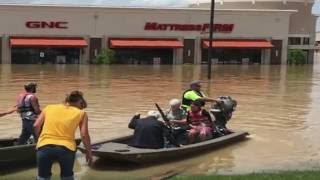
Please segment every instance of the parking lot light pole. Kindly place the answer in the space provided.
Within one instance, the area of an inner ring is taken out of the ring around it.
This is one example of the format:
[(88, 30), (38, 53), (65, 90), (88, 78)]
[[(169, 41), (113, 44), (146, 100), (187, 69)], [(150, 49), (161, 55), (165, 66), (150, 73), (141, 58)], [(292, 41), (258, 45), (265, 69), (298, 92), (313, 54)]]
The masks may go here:
[(215, 4), (215, 0), (211, 0), (210, 18), (209, 35), (209, 39), (208, 56), (208, 79), (211, 79), (211, 70), (212, 60), (211, 60), (213, 56), (213, 44), (212, 40), (213, 42), (213, 37), (214, 15)]

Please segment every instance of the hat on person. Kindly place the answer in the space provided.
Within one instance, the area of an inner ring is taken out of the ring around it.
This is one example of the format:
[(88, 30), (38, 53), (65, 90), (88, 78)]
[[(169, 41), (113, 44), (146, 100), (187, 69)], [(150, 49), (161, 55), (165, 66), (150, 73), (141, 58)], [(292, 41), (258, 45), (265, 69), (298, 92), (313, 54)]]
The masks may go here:
[(191, 82), (190, 81), (190, 86), (198, 85), (202, 82), (199, 80), (195, 80)]
[(178, 99), (171, 99), (169, 103), (170, 106), (180, 105), (181, 103), (182, 102)]
[(157, 118), (156, 119), (160, 118), (160, 114), (156, 111), (152, 110), (147, 113), (149, 117), (150, 116)]

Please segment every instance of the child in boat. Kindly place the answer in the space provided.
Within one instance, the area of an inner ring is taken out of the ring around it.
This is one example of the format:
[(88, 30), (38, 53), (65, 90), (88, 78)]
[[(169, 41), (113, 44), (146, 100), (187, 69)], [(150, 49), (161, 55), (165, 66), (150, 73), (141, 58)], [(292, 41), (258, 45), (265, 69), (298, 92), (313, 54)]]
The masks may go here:
[(6, 111), (2, 112), (0, 112), (0, 117), (2, 117), (6, 115), (11, 114), (15, 112), (16, 112), (16, 107), (14, 107)]
[(202, 104), (201, 100), (196, 100), (191, 103), (191, 107), (187, 114), (187, 121), (191, 128), (188, 133), (189, 143), (193, 143), (197, 140), (195, 139), (200, 139), (200, 141), (203, 141), (208, 139), (212, 137), (213, 123), (213, 122), (209, 113), (204, 109), (202, 109)]

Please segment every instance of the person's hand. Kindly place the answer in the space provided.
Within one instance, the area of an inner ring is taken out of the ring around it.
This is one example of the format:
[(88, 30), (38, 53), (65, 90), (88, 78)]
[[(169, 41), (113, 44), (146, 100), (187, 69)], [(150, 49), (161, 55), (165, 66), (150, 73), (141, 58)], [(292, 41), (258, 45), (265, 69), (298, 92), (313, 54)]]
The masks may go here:
[(197, 127), (198, 126), (195, 126), (190, 124), (189, 126), (194, 129)]
[(92, 164), (92, 153), (90, 152), (86, 152), (86, 161), (90, 167)]
[(170, 121), (164, 121), (166, 125), (170, 126), (174, 124)]

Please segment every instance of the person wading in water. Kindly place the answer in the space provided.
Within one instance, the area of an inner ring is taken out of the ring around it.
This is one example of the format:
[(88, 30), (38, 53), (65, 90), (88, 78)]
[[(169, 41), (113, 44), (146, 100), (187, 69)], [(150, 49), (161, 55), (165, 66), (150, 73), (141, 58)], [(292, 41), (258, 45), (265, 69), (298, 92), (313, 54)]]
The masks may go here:
[(64, 104), (47, 105), (34, 124), (35, 131), (38, 136), (40, 134), (37, 146), (37, 152), (38, 180), (46, 180), (51, 178), (51, 170), (52, 164), (56, 161), (59, 163), (61, 171), (60, 175), (62, 180), (73, 180), (74, 176), (73, 169), (75, 158), (76, 147), (75, 136), (76, 129), (79, 127), (82, 141), (86, 149), (86, 159), (90, 166), (92, 158), (90, 139), (88, 128), (88, 117), (86, 113), (83, 109), (87, 107), (87, 104), (81, 91), (73, 91), (67, 96)]
[(25, 92), (22, 93), (18, 95), (16, 109), (18, 113), (19, 113), (22, 120), (22, 130), (18, 141), (18, 145), (26, 144), (32, 134), (34, 139), (36, 141), (37, 141), (37, 137), (34, 132), (33, 127), (33, 125), (37, 117), (41, 112), (39, 103), (38, 99), (35, 94), (37, 85), (36, 83), (29, 83), (24, 86)]

